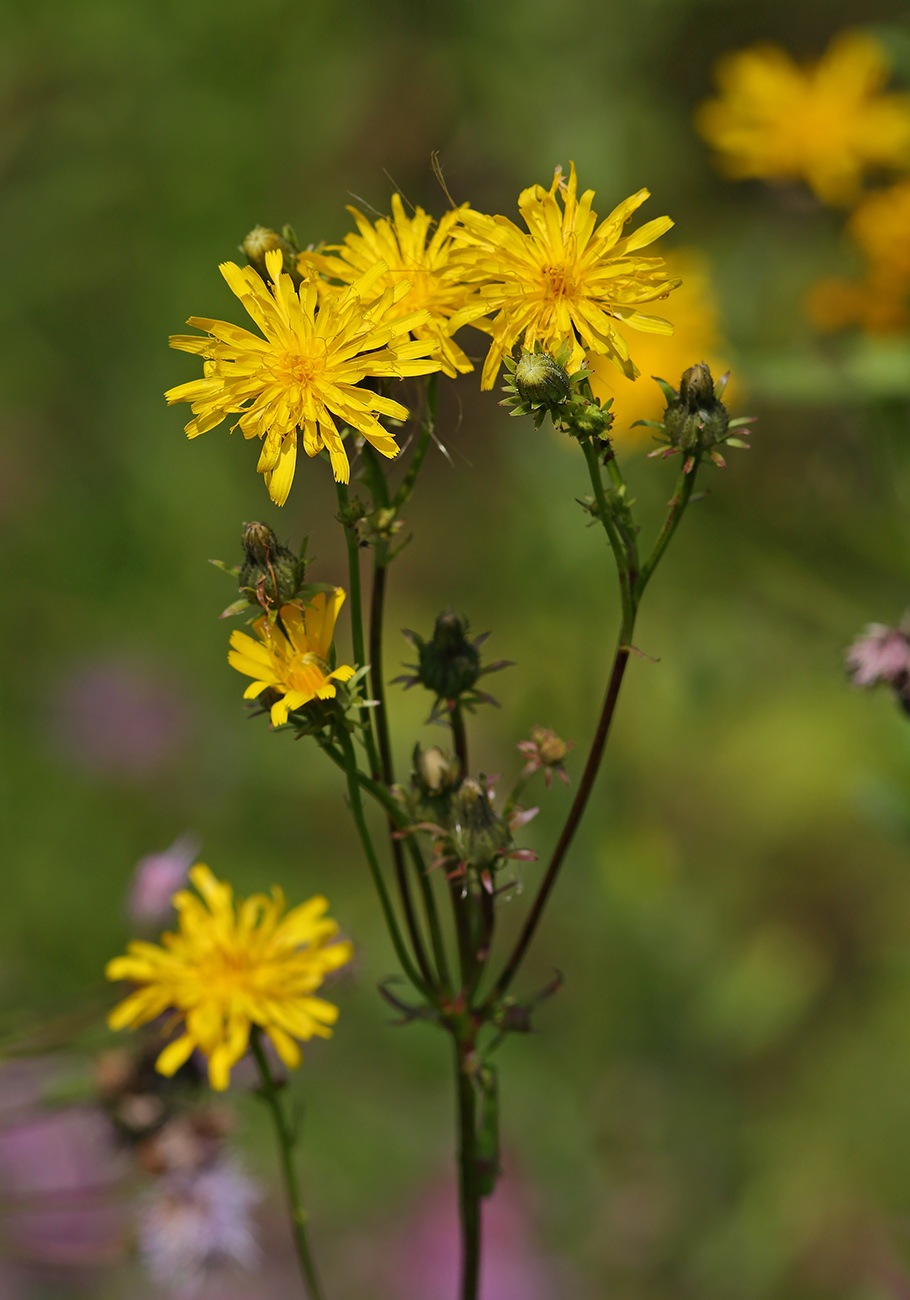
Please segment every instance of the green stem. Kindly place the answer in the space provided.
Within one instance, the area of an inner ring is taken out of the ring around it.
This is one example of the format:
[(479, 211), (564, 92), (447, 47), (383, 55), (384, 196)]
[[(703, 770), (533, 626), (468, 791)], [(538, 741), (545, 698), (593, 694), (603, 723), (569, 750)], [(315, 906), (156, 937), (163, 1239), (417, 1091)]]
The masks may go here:
[(396, 513), (407, 503), (414, 489), (419, 472), (430, 445), (435, 426), (438, 396), (438, 372), (430, 378), (427, 390), (427, 407), (408, 470), (391, 503)]
[(604, 492), (598, 449), (590, 438), (579, 440), (586, 460), (600, 520), (605, 530), (616, 561), (624, 622), (634, 622), (635, 612), (633, 589), (636, 575), (631, 572), (631, 558), (628, 547), (624, 542), (617, 528)]
[[(359, 546), (356, 529), (353, 525), (343, 522), (348, 557), (350, 614), (353, 656), (357, 666), (361, 668), (366, 662), (363, 625)], [(373, 722), (370, 709), (363, 707), (360, 711), (362, 730), (371, 775), (376, 779), (380, 774), (379, 762), (373, 731)], [(345, 511), (349, 504), (349, 493), (345, 484), (335, 483), (340, 515), (343, 521)]]
[(461, 779), (463, 780), (467, 777), (469, 768), (468, 759), (468, 743), (463, 711), (460, 703), (456, 700), (450, 708), (450, 723), (455, 753), (459, 763)]
[(296, 1140), (282, 1105), (261, 1040), (261, 1030), (254, 1025), (249, 1043), (261, 1077), (261, 1095), (268, 1105), (272, 1114), (278, 1144), (281, 1167), (297, 1257), (309, 1300), (323, 1300), (323, 1293), (310, 1250), (306, 1233), (307, 1215), (303, 1205), (293, 1157)]
[(481, 1198), (478, 1185), (477, 1152), (477, 1127), (475, 1091), (469, 1070), (473, 1043), (457, 1036), (455, 1042), (455, 1062), (457, 1097), (459, 1204), (461, 1224), (462, 1262), (460, 1300), (477, 1300), (479, 1280), (481, 1233)]
[(688, 473), (682, 470), (677, 479), (673, 496), (669, 503), (669, 509), (662, 529), (647, 560), (642, 567), (635, 584), (635, 597), (638, 601), (662, 557), (687, 507), (694, 487), (698, 466), (698, 458)]
[(412, 961), (402, 938), (366, 820), (360, 790), (359, 775), (353, 746), (349, 736), (345, 733), (341, 738), (350, 804), (355, 823), (379, 897), (387, 928), (400, 964), (411, 983), (430, 1001), (435, 1001), (431, 988), (432, 982), (419, 972)]

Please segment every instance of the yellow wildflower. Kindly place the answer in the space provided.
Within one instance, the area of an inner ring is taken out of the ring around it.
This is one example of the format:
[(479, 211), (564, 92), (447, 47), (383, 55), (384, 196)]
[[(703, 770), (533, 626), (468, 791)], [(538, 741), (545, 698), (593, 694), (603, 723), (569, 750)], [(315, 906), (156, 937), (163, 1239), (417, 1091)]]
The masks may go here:
[[(612, 397), (614, 419), (611, 437), (617, 445), (630, 448), (651, 444), (651, 430), (631, 427), (639, 419), (661, 419), (665, 404), (661, 391), (651, 377), (656, 375), (677, 388), (682, 372), (695, 362), (706, 360), (714, 374), (721, 374), (727, 367), (721, 358), (723, 352), (718, 307), (703, 258), (696, 250), (679, 250), (667, 256), (669, 273), (683, 277), (681, 287), (674, 292), (667, 309), (674, 328), (673, 336), (645, 336), (637, 343), (636, 360), (642, 371), (639, 379), (631, 381), (601, 356), (589, 353), (586, 366), (593, 371), (590, 381), (593, 394), (603, 402)], [(726, 401), (730, 391), (729, 385), (724, 396)]]
[(317, 272), (347, 284), (353, 283), (382, 261), (386, 267), (373, 284), (367, 304), (405, 279), (410, 289), (390, 308), (390, 316), (402, 316), (421, 309), (429, 313), (425, 323), (411, 326), (413, 337), (438, 342), (440, 369), (450, 377), (473, 370), (472, 363), (452, 339), (451, 318), (467, 300), (469, 292), (451, 272), (453, 234), (464, 208), (447, 212), (432, 231), (432, 218), (419, 206), (412, 217), (407, 217), (399, 194), (392, 195), (392, 219), (382, 217), (372, 225), (356, 207), (348, 207), (360, 233), (348, 233), (343, 244), (330, 246), (324, 250), (302, 252), (298, 259), (298, 268), (305, 277)]
[(271, 705), (271, 722), (277, 727), (287, 722), (288, 713), (315, 699), (330, 699), (336, 695), (335, 680), (345, 682), (354, 675), (355, 669), (347, 665), (331, 670), (328, 662), (337, 615), (345, 598), (345, 592), (339, 587), (332, 594), (319, 593), (304, 610), (290, 604), (282, 606), (278, 620), (271, 622), (265, 615), (252, 624), (258, 640), (238, 630), (232, 632), (228, 662), (238, 671), (254, 679), (244, 692), (244, 698), (255, 698), (268, 688), (278, 692), (282, 697)]
[(537, 342), (554, 354), (567, 339), (573, 344), (568, 369), (573, 373), (583, 365), (586, 350), (605, 356), (631, 378), (638, 373), (616, 321), (645, 332), (670, 334), (673, 327), (665, 320), (638, 312), (638, 305), (666, 297), (679, 282), (667, 278), (662, 257), (635, 257), (636, 252), (665, 233), (674, 223), (666, 216), (652, 221), (622, 239), (624, 225), (650, 194), (644, 188), (618, 206), (599, 226), (591, 207), (595, 192), (588, 190), (578, 199), (574, 163), (567, 182), (558, 167), (549, 191), (536, 184), (522, 192), (518, 205), (528, 230), (527, 235), (504, 216), (492, 217), (467, 209), (461, 216), (466, 245), (458, 256), (462, 280), (476, 289), (476, 301), (455, 314), (453, 328), (469, 322), (493, 336), (483, 370), (481, 388), (491, 389), (505, 354), (520, 340), (529, 351)]
[(848, 204), (857, 197), (863, 173), (870, 168), (899, 168), (910, 165), (910, 95), (883, 92), (889, 72), (884, 52), (877, 42), (861, 32), (841, 32), (818, 63), (801, 68), (782, 48), (763, 43), (723, 57), (716, 70), (721, 97), (702, 103), (695, 120), (699, 131), (717, 151), (724, 171), (736, 178), (756, 177), (806, 181), (822, 201)]
[(903, 333), (910, 327), (910, 180), (903, 180), (892, 186), (869, 194), (854, 210), (846, 227), (864, 258), (866, 269), (863, 278), (851, 280), (834, 278), (822, 280), (812, 288), (806, 302), (810, 318), (821, 331), (836, 331), (856, 324), (871, 334)]
[(126, 954), (107, 963), (107, 979), (134, 983), (138, 987), (108, 1015), (111, 1029), (137, 1028), (169, 1012), (185, 1031), (162, 1051), (156, 1062), (157, 1071), (171, 1077), (198, 1048), (208, 1059), (210, 1086), (223, 1091), (229, 1084), (230, 1070), (246, 1052), (252, 1025), (260, 1027), (270, 1038), (283, 1062), (291, 1069), (299, 1065), (302, 1056), (296, 1040), (330, 1036), (338, 1014), (337, 1007), (313, 995), (328, 973), (350, 961), (353, 947), (347, 942), (331, 942), (339, 931), (336, 922), (324, 916), (329, 903), (318, 895), (285, 914), (285, 899), (276, 886), (270, 898), (260, 893), (234, 904), (232, 887), (217, 880), (208, 867), (198, 863), (189, 873), (198, 895), (182, 889), (172, 897), (177, 914), (177, 933), (163, 933), (160, 944), (131, 941)]
[(430, 340), (411, 341), (408, 332), (430, 319), (427, 311), (396, 314), (394, 308), (410, 287), (405, 280), (371, 300), (372, 289), (386, 268), (381, 261), (340, 293), (320, 300), (315, 282), (305, 283), (295, 292), (290, 276), (281, 272), (283, 253), (278, 248), (265, 253), (270, 284), (266, 285), (253, 268), (224, 262), (220, 272), (265, 337), (227, 322), (193, 317), (187, 323), (207, 331), (207, 336), (172, 336), (171, 347), (203, 356), (205, 377), (168, 390), (167, 403), (191, 402), (194, 417), (185, 427), (191, 439), (217, 426), (230, 414), (241, 414), (237, 423), (245, 437), (265, 439), (257, 469), (264, 474), (271, 498), (280, 505), (286, 501), (295, 473), (299, 432), (309, 457), (327, 447), (336, 481), (349, 481), (349, 462), (336, 419), (360, 433), (382, 454), (392, 459), (399, 449), (393, 436), (377, 421), (378, 414), (406, 420), (409, 411), (398, 402), (359, 386), (364, 377), (396, 377), (426, 374), (439, 369), (439, 359), (427, 359), (438, 347)]

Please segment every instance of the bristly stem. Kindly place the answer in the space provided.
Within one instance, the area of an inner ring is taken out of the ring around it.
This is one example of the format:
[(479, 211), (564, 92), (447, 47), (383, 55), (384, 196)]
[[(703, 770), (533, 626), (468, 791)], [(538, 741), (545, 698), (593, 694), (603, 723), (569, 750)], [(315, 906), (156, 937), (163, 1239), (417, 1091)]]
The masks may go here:
[(477, 1124), (475, 1091), (470, 1072), (470, 1057), (473, 1051), (473, 1042), (456, 1035), (454, 1039), (457, 1088), (459, 1203), (461, 1224), (462, 1264), (460, 1300), (477, 1300), (480, 1268), (481, 1226), (481, 1197), (478, 1182)]
[(386, 925), (398, 959), (409, 980), (425, 997), (434, 1000), (432, 991), (433, 981), (422, 969), (420, 974), (411, 959), (401, 935), (373, 842), (366, 821), (360, 789), (360, 776), (352, 743), (346, 732), (340, 737), (347, 780), (349, 799), (355, 823), (379, 897)]
[[(698, 459), (687, 474), (683, 469), (679, 476), (663, 527), (648, 558), (639, 570), (637, 545), (633, 538), (624, 543), (610, 513), (603, 486), (598, 451), (589, 439), (580, 441), (585, 454), (598, 511), (616, 560), (622, 604), (622, 618), (620, 631), (601, 714), (576, 795), (525, 923), (499, 978), (485, 1001), (485, 1007), (490, 1008), (505, 994), (516, 974), (530, 945), (566, 855), (589, 800), (607, 741), (632, 647), (635, 622), (642, 593), (664, 554), (691, 497), (698, 466)], [(622, 479), (617, 467), (613, 480), (621, 486)]]
[(309, 1300), (324, 1300), (324, 1294), (319, 1281), (306, 1234), (307, 1215), (303, 1205), (294, 1160), (296, 1137), (282, 1105), (261, 1040), (261, 1032), (257, 1025), (252, 1027), (250, 1046), (258, 1068), (261, 1080), (261, 1094), (272, 1114), (278, 1145), (283, 1179), (297, 1258)]
[[(348, 555), (350, 614), (353, 656), (357, 666), (362, 668), (366, 664), (363, 625), (359, 546), (356, 529), (353, 524), (344, 521), (344, 514), (349, 504), (349, 493), (345, 484), (335, 483), (340, 515), (343, 525)], [(360, 710), (362, 730), (371, 776), (378, 780), (380, 770), (373, 730), (373, 722), (370, 709), (365, 707)]]

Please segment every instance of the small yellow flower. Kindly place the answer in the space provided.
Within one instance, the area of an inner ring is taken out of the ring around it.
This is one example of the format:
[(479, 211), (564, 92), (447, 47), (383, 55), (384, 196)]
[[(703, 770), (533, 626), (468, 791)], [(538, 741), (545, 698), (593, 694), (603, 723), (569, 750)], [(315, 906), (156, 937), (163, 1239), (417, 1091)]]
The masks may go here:
[(864, 277), (852, 280), (833, 278), (822, 280), (812, 288), (807, 299), (808, 316), (821, 331), (837, 331), (856, 324), (871, 334), (885, 335), (906, 332), (910, 325), (910, 180), (903, 180), (892, 186), (869, 194), (854, 210), (846, 227), (862, 255), (866, 265)]
[(396, 305), (410, 290), (405, 280), (371, 298), (374, 285), (386, 270), (382, 261), (336, 295), (320, 298), (315, 282), (303, 283), (297, 293), (289, 276), (281, 272), (283, 253), (277, 249), (265, 253), (270, 282), (267, 286), (253, 268), (224, 262), (220, 272), (265, 337), (227, 322), (193, 317), (187, 323), (207, 331), (207, 336), (171, 336), (171, 347), (203, 356), (205, 378), (173, 387), (165, 395), (169, 404), (190, 401), (194, 417), (185, 427), (191, 439), (219, 425), (230, 414), (240, 414), (237, 423), (245, 437), (265, 440), (258, 465), (274, 502), (285, 503), (294, 477), (300, 432), (305, 452), (311, 457), (327, 447), (336, 481), (347, 482), (351, 471), (337, 421), (360, 432), (380, 453), (392, 459), (399, 450), (394, 438), (377, 420), (378, 414), (406, 420), (409, 411), (396, 401), (359, 386), (364, 377), (395, 378), (438, 371), (437, 343), (426, 339), (412, 341), (408, 332), (428, 322), (428, 311), (396, 314)]
[(302, 1057), (296, 1040), (330, 1036), (338, 1014), (335, 1006), (314, 995), (328, 973), (351, 960), (352, 948), (349, 942), (331, 942), (339, 931), (336, 922), (324, 916), (329, 903), (319, 895), (286, 913), (282, 890), (274, 887), (271, 898), (258, 894), (234, 904), (232, 887), (216, 879), (208, 867), (198, 863), (189, 873), (198, 895), (183, 889), (172, 898), (177, 914), (177, 933), (163, 933), (160, 944), (131, 941), (125, 955), (111, 960), (106, 967), (107, 979), (135, 983), (136, 989), (108, 1015), (111, 1029), (137, 1028), (169, 1012), (185, 1031), (159, 1054), (155, 1068), (166, 1077), (174, 1074), (197, 1048), (208, 1058), (210, 1085), (218, 1091), (228, 1087), (231, 1069), (247, 1051), (251, 1026), (258, 1026), (268, 1035), (285, 1065), (296, 1069)]
[(346, 595), (340, 587), (330, 594), (319, 593), (303, 611), (295, 605), (286, 605), (281, 608), (278, 620), (270, 621), (265, 615), (252, 624), (258, 640), (238, 630), (232, 632), (228, 662), (238, 671), (254, 679), (244, 692), (244, 698), (256, 698), (269, 687), (283, 696), (271, 706), (271, 721), (274, 726), (286, 724), (288, 713), (315, 699), (330, 699), (336, 695), (335, 680), (345, 682), (354, 675), (355, 669), (347, 665), (331, 670), (328, 662), (337, 616)]
[(462, 280), (476, 290), (476, 301), (459, 311), (451, 322), (454, 328), (471, 322), (493, 337), (483, 370), (481, 388), (492, 389), (504, 356), (520, 339), (530, 352), (537, 342), (554, 355), (567, 339), (574, 345), (567, 370), (572, 374), (583, 365), (586, 350), (605, 356), (632, 379), (638, 372), (615, 322), (649, 333), (670, 334), (673, 328), (666, 320), (638, 312), (638, 305), (666, 297), (679, 283), (667, 277), (661, 257), (643, 258), (634, 254), (666, 232), (674, 224), (667, 216), (653, 220), (624, 238), (622, 229), (650, 193), (644, 188), (618, 206), (599, 226), (591, 205), (595, 194), (591, 189), (578, 198), (574, 163), (567, 182), (558, 167), (549, 191), (536, 184), (522, 192), (518, 205), (528, 230), (527, 234), (504, 216), (493, 217), (467, 209), (461, 218), (465, 247), (457, 256)]
[[(659, 376), (676, 388), (683, 372), (695, 362), (706, 361), (714, 374), (720, 374), (728, 368), (722, 360), (723, 352), (718, 306), (704, 260), (696, 250), (677, 250), (666, 257), (669, 273), (683, 277), (681, 287), (674, 292), (666, 310), (675, 330), (672, 336), (648, 335), (637, 341), (636, 360), (642, 375), (632, 382), (601, 356), (589, 354), (586, 365), (593, 372), (590, 381), (593, 394), (602, 402), (612, 397), (614, 420), (609, 436), (617, 446), (630, 449), (652, 444), (651, 430), (642, 427), (632, 428), (634, 422), (641, 419), (660, 420), (666, 404), (661, 391), (651, 376)], [(727, 402), (731, 385), (724, 393)]]
[(765, 43), (723, 57), (716, 72), (721, 96), (700, 105), (695, 122), (702, 135), (717, 151), (722, 169), (735, 178), (755, 177), (806, 181), (822, 201), (838, 204), (856, 200), (864, 171), (875, 167), (898, 168), (910, 165), (910, 95), (882, 92), (890, 73), (884, 52), (877, 42), (861, 32), (842, 32), (816, 64), (800, 68), (781, 47)]
[(451, 318), (467, 300), (470, 292), (451, 272), (453, 233), (465, 208), (446, 212), (434, 229), (431, 217), (419, 206), (412, 217), (407, 217), (399, 194), (392, 195), (392, 216), (370, 223), (356, 207), (348, 207), (360, 233), (348, 233), (342, 245), (332, 245), (324, 250), (302, 252), (298, 259), (298, 268), (305, 277), (317, 272), (347, 284), (353, 284), (380, 262), (386, 264), (364, 301), (367, 305), (389, 288), (396, 288), (405, 279), (410, 289), (390, 308), (390, 316), (403, 316), (416, 311), (427, 311), (427, 320), (410, 328), (414, 338), (436, 341), (441, 370), (450, 377), (473, 370), (472, 363), (452, 339)]

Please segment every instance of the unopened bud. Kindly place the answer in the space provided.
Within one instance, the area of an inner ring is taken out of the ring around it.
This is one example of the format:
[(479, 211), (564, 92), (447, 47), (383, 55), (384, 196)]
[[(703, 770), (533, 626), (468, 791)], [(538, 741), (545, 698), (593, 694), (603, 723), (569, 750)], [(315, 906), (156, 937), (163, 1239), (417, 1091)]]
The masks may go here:
[(279, 542), (273, 530), (263, 522), (244, 523), (241, 539), (245, 556), (239, 575), (240, 590), (246, 593), (251, 603), (262, 603), (262, 597), (270, 606), (278, 607), (295, 598), (304, 584), (305, 572), (305, 561)]
[(433, 797), (446, 793), (457, 785), (460, 777), (460, 765), (457, 759), (437, 746), (424, 750), (419, 743), (415, 747), (413, 758), (415, 783), (423, 794)]
[(478, 647), (467, 639), (468, 621), (448, 610), (437, 617), (432, 640), (419, 643), (419, 677), (425, 687), (444, 700), (456, 699), (474, 686), (480, 674), (480, 656)]
[(507, 823), (493, 808), (485, 784), (469, 777), (462, 783), (455, 798), (452, 840), (459, 858), (475, 866), (487, 866), (492, 864), (496, 858), (507, 853), (512, 844), (511, 832)]
[(532, 405), (546, 404), (559, 404), (565, 401), (570, 391), (570, 381), (567, 372), (546, 352), (531, 352), (523, 351), (514, 371), (514, 382), (520, 396), (525, 401)]
[(261, 275), (266, 276), (266, 253), (277, 249), (281, 251), (283, 256), (283, 270), (289, 274), (296, 274), (297, 253), (288, 241), (276, 232), (258, 224), (244, 239), (241, 247), (249, 262)]
[(715, 388), (709, 367), (704, 362), (687, 369), (680, 381), (679, 397), (669, 402), (664, 417), (663, 424), (672, 446), (686, 452), (708, 452), (726, 436), (730, 420), (726, 408), (715, 395)]

